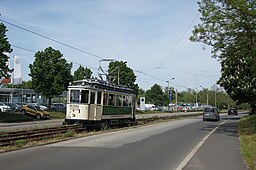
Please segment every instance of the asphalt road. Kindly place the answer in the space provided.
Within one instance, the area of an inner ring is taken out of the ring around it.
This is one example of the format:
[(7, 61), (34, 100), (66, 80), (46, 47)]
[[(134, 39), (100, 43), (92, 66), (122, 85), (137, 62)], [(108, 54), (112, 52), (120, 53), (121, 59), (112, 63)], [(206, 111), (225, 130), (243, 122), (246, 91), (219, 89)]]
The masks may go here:
[[(201, 118), (187, 119), (168, 122), (137, 128), (133, 128), (125, 130), (97, 135), (87, 137), (58, 143), (0, 154), (0, 169), (9, 170), (28, 170), (70, 169), (117, 170), (121, 169), (124, 170), (136, 169), (141, 170), (155, 170), (176, 169), (181, 166), (185, 159), (189, 160), (184, 165), (186, 169), (246, 169), (239, 150), (239, 139), (236, 131), (238, 118), (231, 118), (234, 116), (227, 116), (231, 119), (223, 119), (219, 122), (203, 122)], [(202, 144), (192, 157), (187, 159), (190, 154), (201, 142)], [(206, 135), (210, 137), (205, 139)], [(202, 139), (206, 140), (202, 143)]]

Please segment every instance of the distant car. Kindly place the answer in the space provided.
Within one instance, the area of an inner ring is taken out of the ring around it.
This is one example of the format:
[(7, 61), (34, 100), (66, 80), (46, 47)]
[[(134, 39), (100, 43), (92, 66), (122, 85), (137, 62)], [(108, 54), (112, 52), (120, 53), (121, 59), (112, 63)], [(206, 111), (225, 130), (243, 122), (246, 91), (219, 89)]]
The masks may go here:
[(15, 103), (6, 103), (6, 105), (10, 106), (12, 111), (17, 112), (19, 112), (21, 108), (21, 106), (19, 104)]
[(39, 108), (40, 108), (40, 110), (46, 111), (49, 109), (47, 107), (41, 104), (37, 103), (28, 103), (28, 105), (33, 106)]
[(10, 112), (11, 111), (11, 107), (7, 105), (2, 102), (0, 102), (0, 112)]
[(220, 116), (218, 111), (216, 107), (205, 107), (203, 113), (203, 121), (209, 120), (213, 120), (218, 121), (220, 120)]
[(52, 103), (52, 107), (51, 105), (53, 111), (65, 111), (66, 109), (66, 108), (65, 104), (61, 103)]
[(30, 103), (26, 105), (24, 105), (22, 106), (20, 111), (22, 115), (28, 114), (36, 117), (36, 119), (49, 119), (49, 113), (46, 111), (41, 109), (41, 107), (33, 104), (34, 103)]
[(228, 115), (233, 115), (231, 114), (238, 115), (238, 111), (234, 108), (230, 108), (228, 111)]

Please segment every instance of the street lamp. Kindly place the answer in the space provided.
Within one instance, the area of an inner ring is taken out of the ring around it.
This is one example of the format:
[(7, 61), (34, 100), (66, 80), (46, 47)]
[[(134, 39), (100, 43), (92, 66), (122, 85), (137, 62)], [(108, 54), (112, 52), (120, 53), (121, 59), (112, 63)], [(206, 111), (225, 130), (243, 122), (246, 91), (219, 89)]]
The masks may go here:
[(196, 106), (198, 102), (197, 93), (197, 88), (202, 87), (201, 85), (197, 87), (195, 87), (196, 99)]
[(171, 100), (170, 91), (170, 85), (169, 87), (170, 80), (174, 80), (176, 78), (173, 77), (165, 82), (169, 83), (168, 84), (168, 90), (167, 88), (168, 96), (168, 106), (167, 107), (169, 112), (170, 107), (169, 109), (170, 106), (169, 105)]

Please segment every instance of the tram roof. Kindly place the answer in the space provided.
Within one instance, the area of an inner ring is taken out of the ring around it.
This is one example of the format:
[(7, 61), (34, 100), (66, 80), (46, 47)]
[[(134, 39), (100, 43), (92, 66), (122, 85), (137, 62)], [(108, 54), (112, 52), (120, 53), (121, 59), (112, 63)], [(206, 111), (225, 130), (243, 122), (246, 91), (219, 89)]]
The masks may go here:
[(124, 93), (135, 94), (134, 90), (127, 87), (123, 85), (116, 85), (102, 80), (96, 79), (85, 79), (81, 80), (78, 80), (73, 82), (72, 85), (69, 86), (69, 88), (74, 87), (83, 87), (99, 89), (107, 90), (112, 91), (122, 92)]

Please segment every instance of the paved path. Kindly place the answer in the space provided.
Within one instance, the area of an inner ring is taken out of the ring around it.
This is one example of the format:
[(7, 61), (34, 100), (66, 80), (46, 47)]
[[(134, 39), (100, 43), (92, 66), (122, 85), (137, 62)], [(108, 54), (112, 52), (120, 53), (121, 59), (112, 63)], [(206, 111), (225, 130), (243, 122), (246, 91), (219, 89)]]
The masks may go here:
[[(229, 118), (226, 118), (225, 122), (220, 126), (216, 130), (205, 142), (199, 150), (195, 154), (185, 167), (184, 170), (206, 170), (204, 169), (211, 170), (243, 170), (247, 168), (241, 154), (239, 139), (238, 130), (238, 122), (241, 117), (233, 117)], [(201, 130), (206, 131), (211, 127), (206, 127)]]

